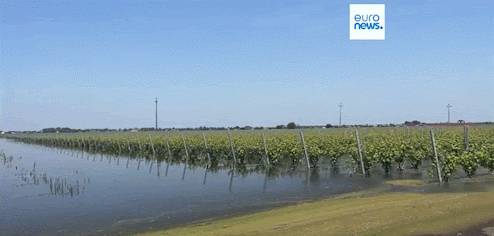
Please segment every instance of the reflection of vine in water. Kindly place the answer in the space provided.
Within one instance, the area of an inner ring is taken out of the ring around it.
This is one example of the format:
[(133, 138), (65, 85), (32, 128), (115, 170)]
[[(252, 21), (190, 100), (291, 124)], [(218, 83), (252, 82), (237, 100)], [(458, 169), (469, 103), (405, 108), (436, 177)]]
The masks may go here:
[[(203, 169), (201, 168), (207, 167), (207, 172), (214, 173), (225, 170), (231, 170), (233, 160), (231, 160), (231, 151), (220, 156), (212, 155), (207, 156), (204, 152), (199, 152), (199, 150), (194, 151), (199, 155), (189, 155), (188, 159), (182, 156), (166, 155), (158, 155), (154, 158), (157, 160), (157, 168), (160, 167), (162, 162), (167, 162), (167, 171), (170, 164), (171, 165), (180, 165), (187, 163), (187, 169), (192, 170)], [(269, 176), (271, 178), (280, 175), (294, 177), (295, 174), (300, 165), (301, 159), (295, 155), (291, 155), (290, 158), (282, 156), (278, 157), (276, 162), (271, 162)], [(239, 158), (234, 171), (241, 176), (245, 177), (252, 173), (266, 173), (266, 168), (261, 157), (251, 158)], [(130, 152), (127, 161), (126, 167), (128, 168), (129, 162), (131, 159), (138, 160), (137, 170), (139, 170), (141, 165), (141, 161), (144, 160), (146, 164), (151, 164), (149, 168), (150, 173), (154, 163), (153, 159), (146, 157), (142, 158), (143, 154), (138, 152)], [(81, 152), (81, 158), (91, 155), (94, 156), (93, 161), (97, 158), (97, 154), (90, 145), (88, 148), (88, 153), (77, 150), (76, 158)], [(118, 166), (120, 157), (115, 157), (111, 155), (106, 155), (108, 159), (108, 163), (111, 163), (111, 159), (115, 158)], [(58, 147), (52, 151), (63, 153), (64, 151), (60, 151)], [(103, 154), (100, 154), (101, 156), (100, 162), (102, 162)], [(189, 147), (187, 145), (187, 151), (189, 151)], [(184, 149), (185, 154), (185, 146)]]
[[(90, 184), (90, 178), (84, 178), (84, 184), (82, 184), (77, 180), (71, 180), (67, 181), (67, 177), (63, 179), (59, 177), (56, 178), (48, 177), (46, 173), (36, 173), (36, 162), (34, 162), (32, 170), (27, 169), (23, 168), (19, 168), (15, 165), (15, 170), (19, 173), (15, 173), (14, 176), (16, 176), (27, 184), (16, 185), (16, 187), (35, 185), (36, 187), (42, 183), (47, 186), (50, 185), (50, 194), (56, 196), (60, 196), (64, 197), (69, 195), (72, 197), (79, 194), (84, 192), (86, 184)], [(0, 152), (0, 156), (2, 156), (4, 160), (4, 165), (7, 168), (14, 168), (12, 161), (17, 158), (11, 156), (7, 158), (5, 152)], [(79, 174), (79, 171), (75, 171), (71, 174)], [(16, 159), (22, 159), (21, 157)]]
[[(71, 136), (61, 135), (17, 139), (25, 142), (58, 147), (65, 150), (60, 152), (67, 153), (72, 149), (72, 156), (77, 150), (77, 158), (81, 151), (83, 157), (87, 151), (88, 161), (90, 154), (94, 156), (93, 161), (95, 161), (97, 151), (101, 156), (100, 162), (103, 162), (103, 155), (110, 155), (109, 164), (112, 159), (111, 155), (128, 155), (127, 168), (130, 159), (139, 159), (138, 168), (139, 170), (142, 158), (147, 161), (156, 159), (168, 162), (166, 166), (186, 163), (189, 169), (203, 168), (209, 164), (208, 168), (210, 172), (216, 172), (231, 164), (232, 151), (236, 152), (238, 159), (237, 172), (244, 176), (253, 171), (260, 171), (260, 163), (266, 162), (273, 165), (274, 169), (278, 168), (283, 162), (291, 162), (290, 167), (294, 169), (304, 160), (300, 158), (300, 147), (296, 147), (296, 142), (289, 142), (279, 146), (270, 146), (269, 143), (274, 140), (285, 140), (279, 135), (267, 136), (268, 146), (262, 136), (258, 135), (253, 140), (250, 134), (239, 133), (233, 136), (233, 150), (229, 150), (229, 142), (227, 138), (216, 134), (206, 136), (203, 132), (202, 137), (197, 135), (187, 135), (187, 143), (183, 138), (172, 137), (166, 135), (154, 135), (153, 139), (149, 136), (149, 142), (138, 135), (116, 135), (123, 138), (116, 139), (107, 134), (77, 135)], [(190, 154), (189, 159), (185, 159), (186, 146)], [(284, 149), (291, 150), (287, 153), (283, 153)], [(119, 158), (117, 158), (117, 166), (119, 163)], [(206, 152), (211, 155), (206, 157)], [(311, 162), (315, 164), (312, 157)]]
[[(267, 180), (280, 177), (303, 178), (304, 172), (300, 173), (300, 163), (294, 159), (282, 158), (270, 165), (266, 165), (261, 158), (247, 159), (239, 159), (237, 163), (220, 158), (213, 156), (208, 157), (202, 153), (198, 155), (191, 156), (187, 159), (162, 156), (156, 157), (156, 165), (158, 177), (160, 174), (160, 168), (163, 162), (167, 162), (167, 171), (169, 165), (180, 165), (188, 163), (185, 167), (192, 170), (206, 167), (204, 175), (204, 183), (205, 185), (208, 172), (212, 173), (216, 173), (220, 171), (228, 171), (230, 178), (230, 183), (229, 190), (232, 191), (233, 177), (246, 177), (254, 173), (261, 174), (265, 174), (263, 192), (265, 192)], [(45, 183), (50, 183), (51, 193), (55, 195), (65, 196), (68, 195), (76, 195), (81, 192), (81, 185), (78, 181), (74, 182), (68, 182), (59, 178), (54, 179), (45, 177)], [(319, 178), (319, 168), (311, 168), (309, 174), (310, 182), (313, 183), (317, 182)], [(151, 172), (154, 164), (153, 159), (145, 158), (141, 158), (145, 163), (149, 165), (149, 172)], [(141, 160), (140, 156), (135, 153), (131, 153), (131, 157), (127, 159), (137, 159)], [(116, 157), (108, 156), (108, 163), (110, 165), (112, 157), (116, 159), (118, 165), (120, 157)], [(137, 165), (139, 170), (140, 163)], [(83, 190), (85, 185), (82, 185)]]
[(310, 179), (311, 183), (314, 183), (315, 184), (319, 182), (320, 177), (319, 172), (319, 168), (317, 167), (313, 168), (311, 168), (310, 173)]

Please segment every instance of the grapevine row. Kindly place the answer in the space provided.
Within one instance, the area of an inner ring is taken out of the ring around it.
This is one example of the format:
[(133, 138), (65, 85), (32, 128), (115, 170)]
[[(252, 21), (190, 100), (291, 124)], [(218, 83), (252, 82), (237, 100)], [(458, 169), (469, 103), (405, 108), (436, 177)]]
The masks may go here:
[[(411, 168), (418, 169), (424, 160), (431, 160), (433, 164), (431, 170), (438, 165), (433, 157), (430, 130), (421, 128), (405, 129), (363, 129), (359, 131), (361, 146), (362, 160), (359, 159), (356, 138), (354, 130), (305, 130), (303, 134), (307, 153), (303, 148), (300, 131), (270, 131), (262, 133), (258, 131), (235, 131), (230, 134), (221, 131), (195, 132), (104, 133), (94, 134), (32, 134), (9, 136), (22, 142), (110, 155), (125, 156), (178, 163), (187, 161), (190, 166), (210, 165), (215, 166), (235, 160), (240, 164), (268, 164), (272, 166), (286, 165), (294, 167), (308, 159), (311, 166), (315, 166), (321, 158), (329, 158), (331, 165), (336, 165), (341, 157), (349, 156), (353, 166), (364, 166), (366, 174), (375, 165), (380, 164), (387, 174), (394, 164), (401, 168), (405, 162), (410, 163)], [(463, 128), (455, 127), (434, 129), (437, 151), (441, 173), (445, 182), (461, 166), (468, 176), (473, 176), (480, 166), (494, 172), (494, 127), (471, 127), (468, 132), (468, 147), (467, 147)]]

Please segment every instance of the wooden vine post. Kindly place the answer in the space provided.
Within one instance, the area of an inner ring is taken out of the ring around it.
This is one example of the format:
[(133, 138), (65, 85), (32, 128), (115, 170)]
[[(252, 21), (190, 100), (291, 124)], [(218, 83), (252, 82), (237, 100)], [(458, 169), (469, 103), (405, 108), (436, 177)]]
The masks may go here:
[(469, 128), (468, 126), (464, 126), (464, 141), (465, 149), (468, 150), (469, 146)]
[(117, 167), (119, 164), (119, 159), (121, 155), (121, 150), (122, 152), (120, 142), (118, 139), (117, 141), (119, 148), (119, 152), (117, 160)]
[(150, 143), (152, 148), (153, 154), (153, 158), (156, 159), (156, 154), (154, 146), (153, 141), (150, 134), (148, 134), (150, 141)]
[(167, 177), (169, 167), (171, 160), (172, 157), (170, 148), (168, 138), (168, 136), (165, 132), (165, 139), (168, 151), (169, 156), (168, 157), (167, 165), (165, 173), (165, 177)]
[(62, 137), (61, 146), (60, 144), (61, 148), (60, 153), (65, 154), (67, 146), (66, 148), (66, 142), (65, 137)]
[(364, 178), (366, 174), (365, 170), (365, 166), (364, 165), (362, 153), (360, 141), (359, 137), (358, 130), (354, 131), (356, 132), (356, 139), (358, 151), (359, 158), (361, 163), (362, 173)]
[(437, 153), (436, 147), (434, 134), (433, 130), (430, 130), (430, 133), (432, 145), (433, 154), (436, 162), (436, 166), (437, 170), (439, 183), (443, 182), (442, 181), (442, 178), (440, 169), (440, 165)]
[(119, 149), (119, 158), (121, 155), (121, 151), (122, 151), (121, 147), (120, 142), (118, 139), (117, 142)]
[(132, 152), (131, 151), (130, 143), (129, 139), (126, 139), (126, 140), (128, 144), (129, 155), (130, 157)]
[(208, 165), (211, 165), (211, 160), (208, 147), (207, 144), (206, 138), (204, 133), (203, 132), (203, 136), (205, 148), (209, 163)]
[(304, 137), (303, 132), (302, 130), (300, 133), (301, 139), (303, 146), (306, 160), (308, 169), (310, 169), (310, 164), (307, 150)]
[[(154, 146), (153, 141), (150, 134), (148, 134), (149, 140), (150, 138), (150, 142), (153, 152), (153, 158), (156, 159), (156, 154)], [(154, 162), (152, 162), (150, 168), (149, 172), (151, 172), (152, 166)], [(159, 173), (159, 168), (158, 170)], [(156, 167), (158, 168), (160, 167)]]
[(237, 159), (236, 158), (234, 149), (233, 142), (231, 135), (230, 130), (228, 130), (228, 135), (230, 143), (232, 154), (234, 159), (234, 163), (237, 163)]
[(77, 158), (80, 151), (81, 146), (80, 139), (77, 139), (77, 147), (78, 151), (77, 156)]
[(139, 150), (140, 148), (139, 155), (139, 160), (141, 156), (142, 158), (142, 147), (139, 136), (140, 135), (136, 134), (139, 145)]
[(263, 141), (264, 148), (266, 157), (266, 162), (268, 167), (270, 164), (269, 157), (267, 148), (266, 143), (264, 132), (261, 132)]
[(207, 145), (207, 141), (204, 133), (202, 133), (203, 135), (204, 144), (206, 153), (208, 158), (208, 165), (206, 167), (204, 178), (203, 185), (207, 184), (206, 183), (207, 174), (209, 166), (211, 165), (211, 160), (208, 147)]
[(90, 140), (91, 142), (91, 137), (88, 137), (87, 144), (88, 142), (88, 145), (87, 150), (88, 154), (92, 152), (91, 150), (92, 148), (91, 144)]
[(86, 148), (85, 140), (86, 139), (82, 138), (82, 150), (83, 154)]
[(170, 163), (172, 156), (169, 143), (167, 134), (166, 136), (166, 143), (168, 151), (169, 157), (169, 163)]
[[(86, 146), (84, 141), (86, 140), (83, 138), (82, 139), (82, 157), (81, 158), (85, 157), (84, 156), (84, 154)], [(89, 156), (88, 157), (89, 159)]]
[(129, 154), (129, 158), (127, 158), (127, 161), (126, 168), (128, 168), (129, 163), (131, 155), (131, 152), (130, 143), (129, 139), (127, 139)]
[(91, 150), (93, 151), (91, 151), (93, 155), (93, 162), (95, 160), (96, 156), (95, 152), (96, 154), (96, 140), (95, 142), (93, 138), (93, 140), (95, 144), (94, 145), (94, 149)]
[(186, 144), (184, 135), (182, 133), (183, 144), (184, 142), (184, 147), (186, 155), (186, 161), (184, 166), (183, 177), (182, 175), (182, 180), (184, 180), (186, 169), (188, 163), (189, 157)]
[(182, 133), (183, 144), (184, 142), (184, 147), (186, 155), (186, 165), (188, 163), (189, 157), (187, 148), (184, 135)]
[(112, 157), (107, 155), (107, 156), (109, 160), (109, 165), (111, 162)]

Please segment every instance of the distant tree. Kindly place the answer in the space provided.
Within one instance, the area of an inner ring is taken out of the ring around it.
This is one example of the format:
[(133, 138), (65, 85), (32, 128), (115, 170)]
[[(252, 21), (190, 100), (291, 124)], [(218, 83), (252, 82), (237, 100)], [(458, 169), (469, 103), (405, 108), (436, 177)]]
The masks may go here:
[(327, 128), (331, 128), (333, 126), (331, 124), (327, 124), (326, 127)]
[(411, 121), (405, 121), (405, 124), (420, 124), (421, 122), (417, 120), (412, 120), (414, 121), (409, 122)]
[(43, 133), (55, 133), (56, 131), (56, 129), (54, 128), (44, 128), (46, 129), (42, 129)]
[(287, 124), (287, 128), (290, 129), (295, 129), (296, 128), (296, 124), (293, 122), (291, 122)]
[(62, 133), (67, 133), (71, 132), (71, 129), (67, 127), (63, 127), (65, 128), (61, 128), (59, 131)]
[(276, 129), (281, 129), (285, 126), (283, 125), (278, 125), (277, 124)]

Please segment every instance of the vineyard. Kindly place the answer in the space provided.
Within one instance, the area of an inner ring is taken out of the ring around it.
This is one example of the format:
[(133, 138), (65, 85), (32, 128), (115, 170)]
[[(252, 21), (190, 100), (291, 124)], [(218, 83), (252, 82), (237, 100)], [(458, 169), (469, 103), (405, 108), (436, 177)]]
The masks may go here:
[(331, 167), (335, 165), (345, 156), (349, 158), (349, 166), (369, 176), (372, 166), (381, 165), (385, 172), (389, 173), (394, 164), (401, 169), (406, 161), (412, 169), (418, 169), (424, 160), (430, 160), (432, 164), (428, 172), (432, 175), (439, 173), (443, 181), (448, 181), (451, 175), (461, 167), (468, 176), (473, 176), (481, 166), (494, 173), (494, 126), (464, 128), (460, 127), (428, 129), (420, 128), (337, 130), (314, 130), (298, 131), (292, 130), (262, 131), (243, 131), (171, 132), (117, 133), (51, 134), (20, 134), (6, 136), (21, 142), (48, 147), (53, 147), (80, 152), (95, 153), (111, 156), (124, 156), (174, 164), (187, 163), (190, 167), (207, 166), (212, 169), (233, 163), (244, 170), (247, 165), (263, 165), (276, 168), (282, 166), (294, 168), (305, 163), (309, 168), (316, 166), (322, 158), (329, 158)]

